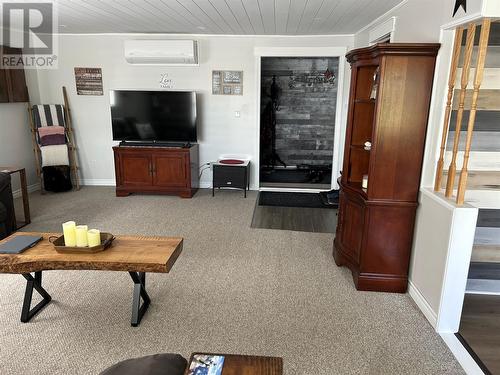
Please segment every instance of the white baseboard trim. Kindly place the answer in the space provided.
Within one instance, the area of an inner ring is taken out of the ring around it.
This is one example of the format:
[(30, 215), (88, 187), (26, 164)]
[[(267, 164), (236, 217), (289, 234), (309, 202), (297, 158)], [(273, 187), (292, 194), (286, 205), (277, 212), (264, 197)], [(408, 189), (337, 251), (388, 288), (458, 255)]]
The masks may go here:
[(441, 333), (440, 335), (452, 353), (460, 364), (464, 370), (468, 375), (484, 375), (484, 373), (469, 353), (455, 335), (454, 333)]
[[(200, 181), (199, 184), (199, 188), (202, 189), (212, 189), (212, 182), (210, 181)], [(250, 191), (255, 191), (260, 190), (254, 186), (250, 186)], [(229, 188), (231, 187), (227, 187), (225, 188)]]
[(427, 319), (430, 323), (435, 330), (437, 326), (437, 314), (432, 308), (424, 297), (420, 292), (416, 286), (409, 280), (409, 285), (408, 292), (410, 296), (414, 301)]
[[(40, 183), (34, 183), (36, 184), (28, 185), (27, 187), (28, 193), (31, 193), (40, 190)], [(18, 189), (12, 192), (13, 196), (14, 199), (19, 198), (22, 196), (22, 192), (21, 189)]]
[[(442, 338), (454, 356), (468, 375), (484, 375), (483, 372), (469, 353), (455, 335), (454, 333), (439, 333)], [(434, 328), (436, 329), (437, 325), (437, 315), (433, 310), (424, 297), (413, 283), (409, 280), (409, 285), (408, 292), (410, 296), (415, 302), (424, 315)]]
[(81, 179), (79, 184), (86, 186), (116, 186), (116, 182), (115, 179)]
[[(116, 186), (116, 182), (115, 179), (82, 179), (81, 181), (80, 179), (80, 184), (84, 186)], [(211, 189), (212, 187), (212, 182), (208, 182), (204, 181), (206, 182), (200, 182), (199, 187), (201, 189)], [(251, 186), (250, 190), (257, 190), (252, 187)]]

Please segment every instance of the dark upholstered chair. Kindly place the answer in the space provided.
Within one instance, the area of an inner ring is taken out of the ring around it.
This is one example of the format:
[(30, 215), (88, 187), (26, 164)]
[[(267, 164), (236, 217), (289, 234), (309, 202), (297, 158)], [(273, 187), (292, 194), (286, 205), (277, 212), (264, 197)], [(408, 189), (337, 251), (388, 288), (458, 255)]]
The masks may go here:
[(157, 354), (143, 357), (124, 360), (104, 370), (100, 375), (183, 375), (187, 365), (187, 359), (178, 354), (163, 353), (165, 354)]
[(11, 183), (11, 179), (9, 174), (0, 172), (0, 240), (6, 237), (16, 230), (16, 226), (13, 198), (12, 194)]
[(7, 220), (7, 211), (4, 204), (0, 202), (0, 239), (2, 239), (6, 237), (6, 228), (5, 223)]

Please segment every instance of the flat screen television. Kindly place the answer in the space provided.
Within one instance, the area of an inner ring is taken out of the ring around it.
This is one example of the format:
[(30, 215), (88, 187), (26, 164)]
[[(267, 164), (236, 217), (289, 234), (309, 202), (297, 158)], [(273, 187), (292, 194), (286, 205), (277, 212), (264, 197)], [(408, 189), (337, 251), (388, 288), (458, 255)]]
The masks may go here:
[(156, 91), (111, 90), (110, 95), (113, 140), (120, 141), (167, 142), (197, 142), (197, 131), (196, 92)]

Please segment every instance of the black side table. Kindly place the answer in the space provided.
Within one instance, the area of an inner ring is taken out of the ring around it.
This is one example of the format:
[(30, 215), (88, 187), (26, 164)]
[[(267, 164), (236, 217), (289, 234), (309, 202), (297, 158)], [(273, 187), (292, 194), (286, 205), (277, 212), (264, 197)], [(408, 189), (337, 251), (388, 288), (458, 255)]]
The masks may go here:
[(26, 174), (25, 168), (15, 167), (4, 167), (0, 166), (0, 171), (11, 175), (15, 173), (19, 173), (21, 191), (23, 203), (24, 217), (24, 221), (20, 221), (14, 220), (16, 223), (16, 230), (17, 230), (31, 223), (30, 214), (29, 201), (29, 197), (27, 185)]
[(250, 161), (246, 161), (242, 164), (224, 164), (219, 162), (213, 164), (213, 173), (212, 196), (214, 196), (215, 188), (229, 188), (240, 189), (244, 191), (244, 197), (246, 198), (247, 188), (249, 191), (249, 183)]

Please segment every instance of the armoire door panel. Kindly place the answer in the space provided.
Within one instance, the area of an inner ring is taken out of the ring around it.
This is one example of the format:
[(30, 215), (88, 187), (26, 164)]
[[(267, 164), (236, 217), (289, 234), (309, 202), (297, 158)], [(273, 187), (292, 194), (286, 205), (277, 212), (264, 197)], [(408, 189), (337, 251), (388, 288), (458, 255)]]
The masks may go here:
[(369, 208), (367, 227), (366, 250), (363, 255), (363, 264), (361, 267), (361, 272), (366, 273), (374, 273), (392, 275), (403, 275), (408, 272), (409, 258), (411, 249), (414, 219), (416, 210), (416, 206), (375, 206)]
[(341, 241), (345, 248), (349, 252), (348, 256), (357, 263), (358, 262), (362, 243), (363, 234), (364, 212), (364, 207), (358, 203), (344, 197), (344, 201), (342, 215)]
[(153, 156), (153, 184), (156, 186), (181, 187), (187, 187), (187, 170), (185, 157), (181, 154), (171, 154), (167, 155), (157, 155)]
[(122, 184), (126, 185), (143, 186), (151, 186), (153, 182), (152, 171), (152, 163), (150, 155), (142, 155), (134, 153), (122, 153), (120, 157), (121, 163), (121, 170)]
[(376, 132), (377, 138), (374, 142), (376, 149), (374, 165), (370, 178), (372, 182), (369, 193), (374, 199), (392, 199), (406, 201), (413, 201), (417, 199), (422, 166), (423, 154), (430, 100), (434, 67), (434, 60), (427, 57), (390, 56), (385, 58), (385, 78), (381, 84), (381, 91), (379, 103), (380, 109), (378, 118), (379, 124)]

